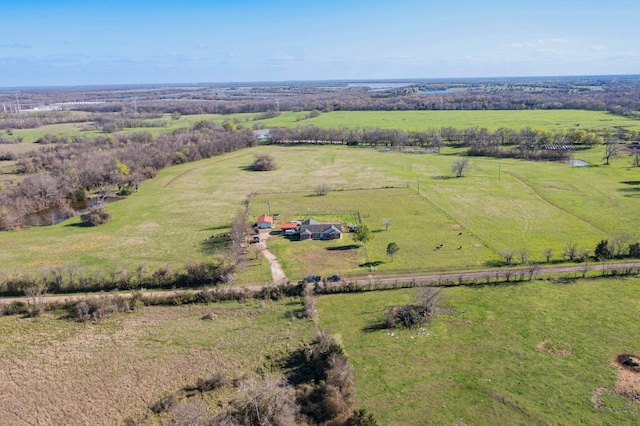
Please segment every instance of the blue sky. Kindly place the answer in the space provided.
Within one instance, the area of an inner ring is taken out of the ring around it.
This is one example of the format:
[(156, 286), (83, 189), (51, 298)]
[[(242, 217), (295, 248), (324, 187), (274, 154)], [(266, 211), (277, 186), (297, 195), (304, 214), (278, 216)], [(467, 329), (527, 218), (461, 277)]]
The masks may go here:
[(250, 0), (224, 1), (70, 0), (66, 1), (0, 0), (3, 20), (0, 29), (0, 87), (66, 85), (358, 79), (481, 77), (560, 75), (640, 74), (640, 0), (578, 1), (569, 0), (507, 1), (457, 0), (262, 1)]

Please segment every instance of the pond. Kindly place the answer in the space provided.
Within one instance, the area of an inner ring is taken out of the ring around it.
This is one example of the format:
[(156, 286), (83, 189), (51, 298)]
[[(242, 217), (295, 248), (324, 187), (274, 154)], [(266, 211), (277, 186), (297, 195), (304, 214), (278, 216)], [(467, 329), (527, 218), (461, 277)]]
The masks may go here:
[(25, 217), (25, 223), (29, 226), (48, 226), (57, 224), (75, 215), (80, 214), (101, 203), (106, 204), (122, 199), (124, 197), (93, 197), (86, 200), (76, 202), (71, 204), (71, 209), (67, 209), (59, 207), (54, 207), (30, 214)]
[(589, 163), (582, 160), (577, 159), (573, 159), (568, 161), (564, 164), (568, 164), (572, 166), (573, 167), (581, 167), (588, 166), (589, 164)]

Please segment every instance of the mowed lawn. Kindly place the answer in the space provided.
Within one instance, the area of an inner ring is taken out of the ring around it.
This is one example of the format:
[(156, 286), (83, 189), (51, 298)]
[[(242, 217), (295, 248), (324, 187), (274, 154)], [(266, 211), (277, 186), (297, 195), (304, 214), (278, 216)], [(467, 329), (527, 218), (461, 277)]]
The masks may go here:
[[(412, 330), (387, 330), (380, 327), (384, 311), (390, 306), (416, 302), (416, 289), (374, 292), (362, 294), (322, 296), (317, 303), (321, 326), (339, 335), (356, 373), (359, 403), (377, 416), (379, 424), (392, 425), (423, 424), (462, 424), (485, 425), (508, 424), (636, 424), (640, 409), (637, 403), (631, 403), (613, 392), (620, 369), (613, 363), (616, 356), (623, 353), (639, 354), (640, 325), (633, 314), (640, 308), (637, 298), (627, 297), (636, 292), (640, 279), (578, 281), (565, 286), (539, 281), (511, 286), (471, 288), (450, 288), (442, 291), (443, 305), (450, 313), (438, 315), (431, 324)], [(594, 401), (603, 407), (596, 410)]]
[[(296, 319), (294, 314), (301, 307), (298, 299), (287, 299), (276, 302), (224, 303), (170, 307), (145, 307), (133, 313), (116, 315), (97, 323), (77, 323), (63, 317), (63, 313), (46, 313), (40, 318), (31, 319), (14, 316), (0, 317), (0, 368), (2, 425), (40, 424), (75, 425), (104, 425), (127, 424), (126, 419), (134, 420), (136, 424), (158, 424), (149, 408), (164, 397), (220, 373), (231, 379), (264, 374), (281, 374), (274, 362), (307, 344), (315, 337), (312, 321)], [(203, 321), (202, 316), (211, 313), (214, 321)]]
[[(558, 163), (470, 158), (471, 168), (465, 178), (452, 178), (449, 170), (452, 160), (463, 151), (447, 149), (441, 155), (382, 152), (370, 149), (327, 146), (261, 146), (198, 162), (177, 166), (160, 172), (156, 178), (144, 182), (139, 191), (128, 198), (106, 206), (114, 216), (108, 224), (94, 228), (81, 227), (77, 217), (54, 226), (0, 233), (2, 275), (24, 272), (37, 272), (51, 267), (73, 265), (111, 270), (122, 268), (133, 270), (142, 265), (148, 269), (169, 265), (180, 267), (186, 263), (211, 259), (216, 251), (206, 243), (210, 236), (226, 232), (235, 215), (242, 210), (247, 194), (254, 193), (250, 212), (253, 220), (269, 211), (281, 213), (280, 221), (312, 217), (318, 220), (354, 222), (356, 212), (374, 232), (374, 238), (367, 246), (370, 261), (379, 263), (378, 270), (433, 271), (483, 267), (486, 262), (499, 260), (503, 249), (528, 250), (530, 260), (541, 260), (544, 247), (552, 247), (555, 260), (560, 259), (566, 243), (574, 240), (581, 249), (593, 249), (598, 241), (619, 233), (635, 233), (640, 200), (637, 196), (640, 169), (628, 167), (628, 159), (617, 159), (610, 166), (574, 167)], [(291, 279), (296, 280), (308, 273), (367, 273), (360, 265), (367, 261), (364, 249), (346, 247), (342, 250), (326, 250), (331, 247), (353, 245), (348, 234), (342, 241), (330, 243), (311, 241), (293, 243), (277, 237), (269, 241)], [(260, 152), (270, 152), (278, 165), (277, 171), (251, 172), (248, 167)], [(269, 274), (267, 262), (254, 262), (252, 271), (239, 280), (266, 280)], [(395, 242), (401, 247), (393, 262), (385, 254), (386, 244)], [(324, 182), (332, 188), (327, 196), (317, 196), (314, 189)], [(597, 157), (601, 147), (580, 153), (584, 158)], [(385, 231), (381, 221), (387, 217), (394, 223)]]

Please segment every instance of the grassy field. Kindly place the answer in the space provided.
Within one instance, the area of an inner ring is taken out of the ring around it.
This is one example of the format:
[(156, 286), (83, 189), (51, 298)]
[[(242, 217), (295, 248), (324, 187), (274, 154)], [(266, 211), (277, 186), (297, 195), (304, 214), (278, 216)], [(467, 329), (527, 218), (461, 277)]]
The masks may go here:
[[(613, 364), (616, 355), (623, 353), (639, 354), (640, 348), (637, 338), (640, 326), (631, 312), (636, 312), (640, 306), (636, 299), (627, 297), (640, 283), (638, 279), (581, 281), (568, 285), (556, 285), (543, 281), (514, 286), (471, 288), (452, 288), (443, 290), (444, 305), (450, 309), (450, 314), (441, 314), (430, 324), (420, 329), (391, 331), (379, 328), (386, 307), (414, 302), (415, 289), (320, 297), (317, 303), (322, 326), (339, 335), (356, 372), (359, 404), (376, 415), (380, 425), (427, 424), (463, 424), (484, 425), (507, 424), (637, 424), (640, 407), (612, 392), (618, 386), (623, 386), (620, 369)], [(593, 399), (603, 407), (596, 410)]]
[(528, 127), (538, 130), (564, 131), (572, 129), (602, 129), (620, 126), (629, 129), (640, 130), (640, 121), (622, 117), (603, 112), (575, 110), (529, 110), (525, 111), (505, 110), (490, 111), (337, 111), (321, 114), (315, 118), (300, 120), (306, 113), (283, 112), (278, 118), (257, 121), (268, 127), (292, 127), (310, 125), (328, 128), (347, 127), (374, 127), (394, 129), (401, 129), (407, 131), (421, 131), (433, 128), (452, 127), (460, 129), (479, 127), (484, 127), (493, 130), (500, 128), (522, 129)]
[[(142, 421), (151, 414), (148, 408), (162, 398), (202, 379), (208, 379), (219, 371), (231, 378), (275, 372), (273, 361), (294, 351), (313, 338), (313, 325), (310, 321), (293, 319), (290, 313), (299, 309), (299, 300), (288, 299), (278, 302), (251, 302), (247, 304), (229, 303), (172, 307), (146, 307), (132, 314), (120, 314), (98, 323), (83, 324), (60, 318), (61, 314), (51, 313), (37, 319), (27, 319), (16, 316), (0, 317), (0, 368), (2, 424), (8, 426), (25, 424), (106, 425), (123, 424), (128, 417), (144, 424), (158, 424), (153, 421)], [(214, 321), (202, 321), (201, 316), (212, 312), (215, 316)]]
[[(529, 260), (541, 260), (544, 247), (553, 248), (554, 259), (559, 259), (568, 241), (575, 241), (581, 249), (593, 249), (598, 241), (620, 233), (635, 233), (639, 203), (637, 196), (640, 169), (628, 167), (628, 159), (618, 159), (611, 166), (573, 167), (557, 163), (472, 158), (468, 176), (460, 179), (450, 178), (449, 167), (458, 151), (446, 150), (441, 155), (382, 152), (369, 149), (340, 147), (285, 147), (270, 146), (254, 148), (203, 161), (169, 168), (143, 184), (138, 192), (107, 207), (114, 217), (108, 224), (94, 228), (79, 227), (79, 217), (54, 226), (1, 233), (0, 275), (39, 270), (64, 265), (109, 269), (125, 268), (131, 270), (143, 264), (148, 269), (209, 259), (215, 254), (205, 241), (212, 235), (225, 232), (250, 192), (255, 193), (251, 206), (251, 217), (267, 213), (270, 203), (272, 212), (280, 212), (282, 221), (313, 216), (319, 220), (337, 220), (353, 223), (357, 212), (374, 232), (374, 238), (368, 245), (369, 261), (379, 262), (378, 270), (427, 271), (477, 268), (499, 260), (504, 249), (529, 251)], [(366, 262), (364, 249), (353, 248), (349, 235), (336, 242), (291, 242), (276, 236), (268, 242), (292, 280), (309, 273), (367, 273), (360, 265)], [(276, 159), (278, 169), (271, 172), (251, 172), (246, 169), (257, 153), (267, 151)], [(258, 259), (239, 278), (239, 282), (264, 282), (269, 276), (268, 265)], [(393, 241), (401, 247), (393, 263), (385, 254), (386, 245)], [(579, 153), (579, 158), (600, 163), (598, 148)], [(327, 183), (334, 189), (326, 196), (314, 195), (318, 183)], [(391, 218), (394, 223), (385, 232), (382, 225), (383, 218)], [(445, 244), (441, 250), (434, 250), (438, 244)]]

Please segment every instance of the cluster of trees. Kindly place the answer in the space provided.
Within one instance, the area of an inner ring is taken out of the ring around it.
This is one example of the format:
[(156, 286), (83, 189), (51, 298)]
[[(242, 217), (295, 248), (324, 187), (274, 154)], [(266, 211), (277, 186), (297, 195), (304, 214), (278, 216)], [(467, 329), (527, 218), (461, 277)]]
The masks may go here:
[(34, 224), (28, 215), (51, 208), (69, 209), (70, 202), (85, 199), (88, 191), (118, 187), (119, 194), (126, 195), (135, 189), (140, 182), (156, 175), (157, 171), (172, 165), (204, 159), (255, 145), (258, 141), (249, 130), (226, 131), (212, 122), (200, 122), (190, 129), (182, 129), (154, 138), (148, 133), (142, 132), (131, 134), (100, 136), (94, 139), (78, 138), (71, 144), (49, 146), (22, 156), (16, 163), (18, 173), (27, 175), (20, 183), (0, 189), (0, 230), (7, 230)]
[(568, 158), (572, 148), (578, 145), (591, 146), (613, 140), (611, 135), (603, 135), (598, 132), (579, 129), (552, 132), (545, 130), (535, 130), (528, 128), (517, 130), (502, 128), (492, 131), (485, 128), (476, 128), (458, 129), (451, 127), (446, 127), (419, 132), (407, 132), (397, 129), (384, 129), (369, 127), (352, 129), (348, 128), (325, 128), (310, 125), (293, 128), (275, 128), (270, 130), (268, 138), (271, 144), (296, 144), (300, 143), (323, 144), (337, 144), (379, 146), (401, 149), (406, 146), (422, 147), (437, 152), (445, 145), (469, 147), (468, 155), (480, 156), (509, 157), (517, 158), (559, 160)]
[[(327, 332), (321, 331), (309, 347), (295, 352), (282, 362), (289, 371), (286, 381), (275, 378), (258, 379), (252, 376), (233, 380), (218, 372), (208, 379), (199, 380), (197, 384), (162, 399), (150, 408), (157, 414), (168, 413), (174, 425), (196, 425), (223, 424), (246, 425), (298, 425), (373, 426), (377, 424), (373, 416), (364, 410), (354, 410), (355, 380), (353, 370), (339, 342)], [(224, 390), (233, 388), (234, 398), (217, 414), (208, 413), (202, 397), (207, 392)]]
[(51, 112), (30, 113), (18, 114), (0, 114), (0, 129), (6, 131), (10, 135), (12, 129), (31, 129), (40, 127), (46, 125), (66, 123), (79, 123), (87, 121), (86, 116), (68, 111), (55, 111)]
[(166, 120), (161, 120), (162, 114), (155, 113), (133, 114), (120, 113), (116, 115), (110, 114), (94, 114), (91, 118), (95, 129), (98, 129), (108, 133), (114, 133), (126, 128), (138, 128), (159, 127), (163, 127), (167, 125)]

